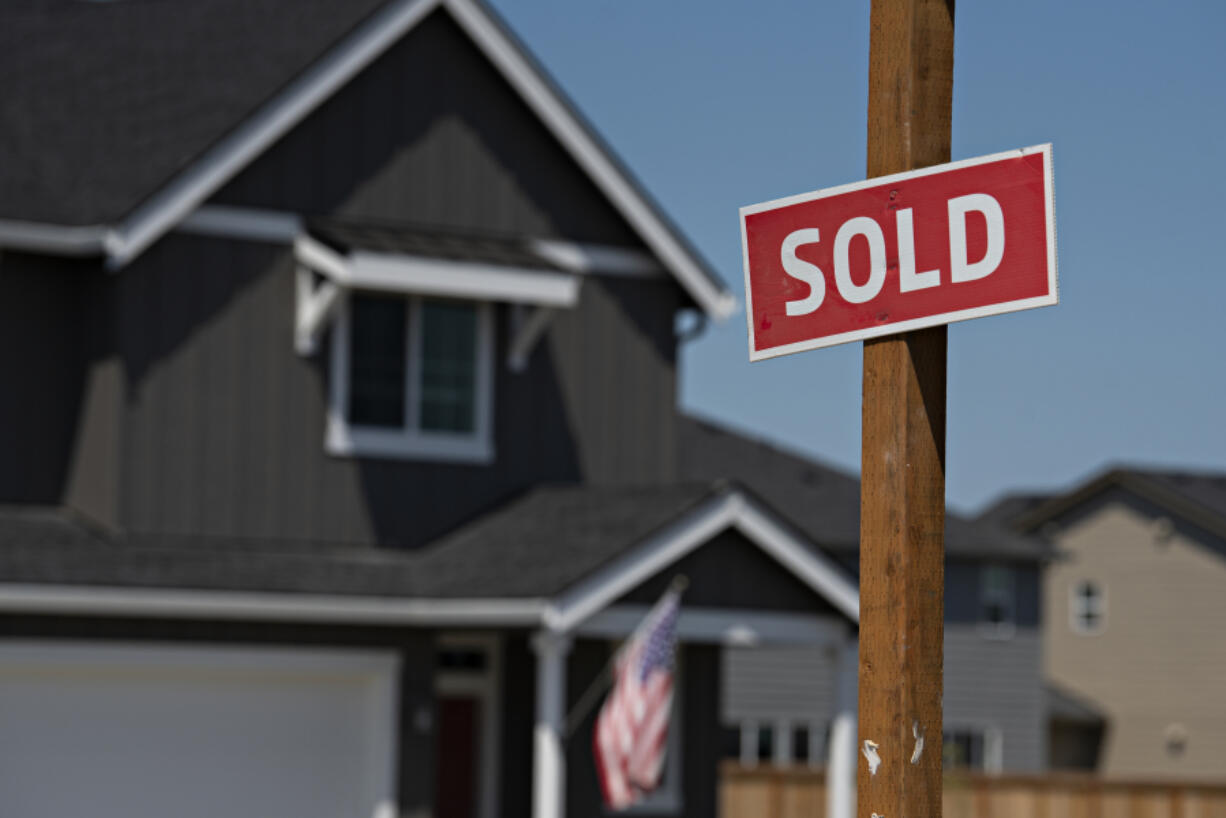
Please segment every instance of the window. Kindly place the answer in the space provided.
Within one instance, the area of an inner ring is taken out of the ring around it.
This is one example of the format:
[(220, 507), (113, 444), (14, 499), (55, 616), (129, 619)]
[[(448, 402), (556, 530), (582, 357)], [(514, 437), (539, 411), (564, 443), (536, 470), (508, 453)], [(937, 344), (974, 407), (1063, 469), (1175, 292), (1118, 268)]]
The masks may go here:
[(1084, 580), (1074, 584), (1071, 588), (1070, 611), (1070, 623), (1073, 631), (1080, 634), (1089, 635), (1100, 633), (1105, 628), (1106, 614), (1106, 600), (1105, 589), (1098, 583), (1092, 580)]
[(943, 766), (945, 770), (975, 770), (998, 774), (1002, 767), (1002, 756), (1003, 744), (1000, 731), (994, 728), (974, 727), (976, 728), (952, 728), (944, 731), (942, 748)]
[(1013, 635), (1016, 622), (1016, 582), (1013, 568), (1001, 565), (984, 565), (980, 574), (981, 629), (986, 635), (996, 638), (1007, 638)]
[(327, 447), (331, 453), (488, 463), (493, 457), (491, 425), (492, 387), (492, 315), (488, 303), (410, 297), (354, 291), (340, 312), (333, 334), (331, 395)]

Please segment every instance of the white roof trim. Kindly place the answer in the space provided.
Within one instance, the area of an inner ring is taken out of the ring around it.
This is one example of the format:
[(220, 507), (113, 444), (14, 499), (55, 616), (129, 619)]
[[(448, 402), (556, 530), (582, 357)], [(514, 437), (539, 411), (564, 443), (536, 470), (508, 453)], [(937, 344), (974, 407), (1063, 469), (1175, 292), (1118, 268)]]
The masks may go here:
[(569, 273), (415, 256), (357, 251), (345, 257), (310, 236), (300, 236), (294, 242), (295, 256), (299, 262), (327, 277), (341, 287), (477, 300), (533, 304), (558, 308), (572, 308), (579, 302), (580, 277)]
[(738, 490), (707, 500), (695, 510), (668, 525), (639, 545), (553, 599), (544, 614), (546, 626), (553, 631), (568, 632), (608, 606), (612, 601), (679, 560), (721, 531), (733, 527), (775, 559), (852, 621), (859, 622), (858, 588), (832, 560), (811, 550), (798, 538), (772, 520), (759, 506)]
[[(559, 633), (612, 627), (616, 619), (592, 619), (621, 595), (660, 572), (731, 526), (775, 559), (853, 622), (859, 622), (858, 588), (832, 560), (811, 550), (741, 492), (733, 491), (708, 500), (553, 599), (436, 599), (344, 596), (312, 594), (16, 584), (0, 584), (0, 612), (49, 613), (65, 615), (117, 616), (441, 626), (539, 626)], [(822, 636), (810, 628), (808, 639)], [(771, 632), (772, 639), (782, 637), (782, 632)], [(716, 627), (715, 619), (702, 627)]]
[(113, 233), (108, 228), (96, 225), (75, 227), (11, 220), (0, 220), (0, 247), (9, 248), (23, 251), (44, 252), (68, 256), (85, 256), (104, 252), (107, 246), (114, 241)]
[[(683, 642), (717, 644), (731, 646), (796, 645), (819, 647), (842, 645), (847, 637), (849, 628), (845, 622), (833, 618), (807, 614), (696, 607), (682, 604), (677, 623), (677, 635)], [(597, 613), (577, 626), (573, 634), (583, 637), (611, 639), (622, 639), (633, 633), (650, 611), (650, 605), (613, 605)]]
[(736, 306), (735, 297), (710, 281), (699, 262), (681, 243), (631, 181), (627, 178), (532, 65), (483, 8), (472, 0), (442, 0), (455, 18), (596, 184), (704, 310), (714, 317), (721, 319), (731, 315)]
[(721, 319), (735, 311), (736, 299), (707, 276), (702, 264), (620, 169), (480, 3), (473, 0), (392, 0), (336, 47), (306, 69), (283, 90), (113, 228), (101, 225), (81, 228), (18, 222), (0, 223), (0, 245), (70, 254), (106, 253), (111, 269), (122, 267), (191, 214), (204, 201), (400, 39), (432, 10), (445, 7), (666, 267), (707, 313)]
[(439, 0), (393, 0), (370, 17), (337, 47), (312, 64), (282, 91), (211, 148), (198, 160), (129, 215), (118, 228), (118, 245), (108, 250), (108, 263), (114, 268), (124, 266), (186, 216), (395, 43), (429, 12), (439, 5)]
[(534, 304), (555, 307), (570, 308), (578, 304), (580, 279), (575, 275), (550, 271), (423, 257), (355, 251), (350, 256), (350, 285), (359, 288), (399, 291), (428, 295)]
[(204, 591), (196, 590), (0, 584), (0, 611), (78, 615), (228, 619), (397, 625), (414, 624), (449, 626), (482, 625), (532, 626), (540, 622), (545, 606), (544, 600), (490, 599), (431, 600), (376, 597), (346, 597), (310, 594)]

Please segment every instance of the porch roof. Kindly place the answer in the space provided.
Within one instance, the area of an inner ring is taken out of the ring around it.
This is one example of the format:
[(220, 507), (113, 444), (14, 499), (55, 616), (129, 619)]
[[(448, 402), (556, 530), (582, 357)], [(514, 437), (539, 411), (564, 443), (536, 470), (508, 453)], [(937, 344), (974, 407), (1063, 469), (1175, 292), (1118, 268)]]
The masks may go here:
[(88, 598), (106, 599), (104, 606), (122, 613), (156, 615), (153, 601), (145, 612), (139, 591), (159, 592), (161, 602), (177, 594), (213, 595), (217, 602), (169, 606), (178, 616), (189, 610), (206, 615), (225, 602), (233, 612), (243, 608), (243, 595), (261, 597), (255, 616), (285, 618), (322, 599), (337, 610), (357, 599), (372, 620), (430, 622), (434, 611), (449, 622), (488, 619), (499, 624), (542, 623), (567, 630), (630, 588), (730, 527), (739, 527), (790, 571), (854, 620), (858, 606), (854, 583), (826, 557), (740, 489), (723, 481), (644, 488), (573, 486), (540, 487), (467, 524), (423, 550), (410, 551), (345, 544), (121, 533), (96, 527), (68, 510), (48, 507), (0, 509), (0, 610), (56, 610), (51, 597), (75, 609), (89, 608)]

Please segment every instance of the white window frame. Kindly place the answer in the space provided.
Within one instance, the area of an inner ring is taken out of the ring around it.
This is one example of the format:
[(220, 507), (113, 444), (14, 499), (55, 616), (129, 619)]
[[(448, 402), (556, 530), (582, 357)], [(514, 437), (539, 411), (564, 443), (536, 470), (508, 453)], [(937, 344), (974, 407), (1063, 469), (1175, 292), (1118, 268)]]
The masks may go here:
[[(1107, 589), (1105, 583), (1094, 579), (1079, 579), (1069, 586), (1069, 611), (1070, 627), (1073, 632), (1080, 635), (1097, 635), (1106, 631), (1108, 611)], [(1078, 592), (1087, 584), (1095, 587), (1098, 592), (1095, 598), (1098, 618), (1098, 624), (1094, 627), (1087, 627), (1084, 620), (1084, 615), (1087, 611), (1089, 606), (1083, 603), (1089, 602)]]
[(476, 379), (474, 430), (466, 434), (417, 429), (420, 403), (418, 391), (421, 362), (421, 295), (405, 294), (407, 315), (406, 351), (406, 426), (401, 429), (363, 426), (349, 423), (347, 413), (350, 375), (349, 360), (351, 305), (348, 297), (340, 304), (331, 336), (331, 364), (330, 391), (325, 448), (328, 453), (340, 456), (360, 456), (486, 464), (494, 460), (493, 428), (493, 308), (489, 301), (472, 301), (477, 310)]
[[(1017, 610), (1017, 573), (1014, 567), (1006, 563), (985, 563), (980, 566), (979, 587), (979, 630), (983, 636), (993, 639), (1010, 639), (1016, 634)], [(988, 622), (983, 616), (988, 603), (999, 602), (1004, 604), (1008, 611), (1008, 618), (998, 623)], [(989, 573), (994, 570), (1004, 571), (1009, 580), (1009, 587), (1004, 590), (989, 588), (987, 580)], [(994, 599), (999, 595), (1001, 599)]]
[(978, 768), (968, 765), (967, 769), (976, 770), (991, 775), (1000, 775), (1003, 771), (1003, 731), (995, 724), (971, 723), (956, 723), (943, 725), (942, 746), (940, 751), (944, 752), (944, 733), (960, 733), (977, 734), (981, 737), (982, 745), (982, 767)]

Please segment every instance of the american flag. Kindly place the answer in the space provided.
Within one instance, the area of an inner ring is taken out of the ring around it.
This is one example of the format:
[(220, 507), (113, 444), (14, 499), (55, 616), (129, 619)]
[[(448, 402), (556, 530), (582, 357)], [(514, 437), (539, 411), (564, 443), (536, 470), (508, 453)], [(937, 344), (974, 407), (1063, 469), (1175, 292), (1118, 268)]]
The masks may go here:
[(613, 687), (597, 719), (594, 736), (595, 757), (605, 801), (608, 807), (619, 810), (633, 805), (659, 785), (663, 768), (672, 701), (674, 653), (681, 590), (675, 588), (668, 591), (648, 614), (617, 657)]

